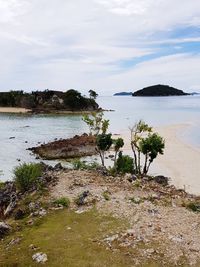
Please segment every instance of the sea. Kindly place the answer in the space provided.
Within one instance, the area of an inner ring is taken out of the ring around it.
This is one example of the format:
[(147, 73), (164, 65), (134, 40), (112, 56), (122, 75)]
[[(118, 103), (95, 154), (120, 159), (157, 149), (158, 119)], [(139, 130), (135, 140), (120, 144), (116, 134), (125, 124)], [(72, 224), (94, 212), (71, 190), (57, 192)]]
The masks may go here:
[[(187, 143), (195, 147), (200, 148), (200, 95), (188, 95), (190, 96), (168, 97), (143, 97), (121, 96), (99, 96), (97, 99), (99, 106), (108, 111), (104, 112), (105, 118), (110, 119), (110, 131), (115, 134), (120, 134), (129, 129), (137, 121), (141, 119), (154, 127), (165, 126), (175, 124), (189, 124), (190, 126), (185, 128), (184, 132), (179, 133), (180, 137)], [(39, 114), (35, 115), (27, 114), (6, 114), (0, 113), (0, 181), (11, 180), (13, 177), (13, 169), (20, 164), (24, 162), (35, 162), (41, 160), (36, 160), (34, 155), (27, 149), (34, 146), (61, 138), (68, 138), (88, 131), (87, 125), (82, 121), (82, 115), (45, 115)], [(59, 161), (47, 161), (45, 162), (54, 165)]]

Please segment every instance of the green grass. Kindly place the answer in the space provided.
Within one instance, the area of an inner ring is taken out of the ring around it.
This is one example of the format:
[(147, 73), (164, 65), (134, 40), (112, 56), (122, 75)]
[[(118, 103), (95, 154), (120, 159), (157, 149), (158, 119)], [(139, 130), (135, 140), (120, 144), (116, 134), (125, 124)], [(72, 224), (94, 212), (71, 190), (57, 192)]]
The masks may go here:
[[(65, 267), (67, 266), (72, 267), (80, 266), (89, 267), (109, 266), (110, 267), (127, 267), (132, 266), (130, 258), (121, 253), (114, 253), (109, 250), (106, 250), (105, 246), (97, 244), (96, 240), (101, 240), (108, 234), (122, 227), (121, 224), (125, 229), (126, 225), (111, 217), (105, 216), (100, 216), (95, 210), (81, 214), (77, 214), (73, 212), (64, 210), (53, 213), (40, 221), (32, 227), (25, 227), (25, 229), (20, 232), (8, 237), (4, 241), (0, 241), (0, 266), (6, 267), (7, 266), (39, 266), (32, 261), (32, 255), (37, 252), (47, 253), (48, 259), (46, 266)], [(19, 244), (11, 246), (9, 250), (4, 249), (11, 239), (19, 236), (23, 236), (22, 240)], [(34, 251), (29, 248), (30, 244), (40, 248), (38, 251)]]

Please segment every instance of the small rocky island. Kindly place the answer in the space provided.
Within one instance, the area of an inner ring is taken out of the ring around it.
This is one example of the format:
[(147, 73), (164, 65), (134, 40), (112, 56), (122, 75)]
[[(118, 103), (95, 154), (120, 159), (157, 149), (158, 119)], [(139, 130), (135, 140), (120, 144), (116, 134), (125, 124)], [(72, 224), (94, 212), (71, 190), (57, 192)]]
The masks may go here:
[(189, 95), (189, 94), (184, 92), (181, 90), (171, 87), (167, 85), (162, 85), (158, 84), (160, 85), (155, 85), (144, 88), (133, 93), (132, 96), (142, 96), (146, 97), (161, 96), (180, 96)]
[(24, 108), (34, 113), (49, 113), (53, 112), (82, 111), (95, 111), (99, 110), (99, 107), (95, 100), (97, 95), (92, 95), (88, 98), (81, 95), (81, 93), (73, 89), (71, 89), (65, 92), (61, 91), (48, 90), (42, 91), (36, 91), (29, 93), (22, 91), (0, 92), (0, 107), (7, 107)]
[(120, 93), (115, 93), (114, 96), (131, 96), (132, 94), (132, 92), (118, 92)]

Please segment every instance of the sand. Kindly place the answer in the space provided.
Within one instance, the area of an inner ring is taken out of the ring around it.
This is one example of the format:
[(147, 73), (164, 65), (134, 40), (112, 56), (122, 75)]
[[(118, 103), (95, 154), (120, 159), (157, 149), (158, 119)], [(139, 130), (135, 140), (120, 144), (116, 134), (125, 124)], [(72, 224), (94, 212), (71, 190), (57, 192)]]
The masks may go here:
[(28, 113), (30, 110), (23, 108), (8, 107), (0, 107), (0, 113)]
[[(152, 165), (150, 169), (150, 174), (155, 175), (163, 175), (167, 176), (171, 178), (171, 183), (179, 188), (184, 189), (188, 192), (195, 194), (200, 194), (200, 150), (185, 142), (180, 138), (179, 133), (187, 129), (191, 125), (185, 124), (180, 124), (178, 125), (171, 125), (169, 126), (156, 128), (155, 131), (159, 133), (165, 140), (165, 146), (164, 155), (159, 155), (158, 157)], [(127, 131), (122, 134), (125, 141), (124, 153), (131, 155), (131, 148), (129, 143), (130, 137), (130, 133)]]

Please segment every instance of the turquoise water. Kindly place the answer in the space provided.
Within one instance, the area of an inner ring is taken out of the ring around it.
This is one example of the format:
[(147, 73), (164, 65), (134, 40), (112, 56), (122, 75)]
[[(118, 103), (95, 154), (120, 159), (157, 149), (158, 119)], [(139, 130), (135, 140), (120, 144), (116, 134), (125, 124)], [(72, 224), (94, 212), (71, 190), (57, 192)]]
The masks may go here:
[[(51, 115), (18, 115), (0, 114), (0, 169), (4, 172), (0, 180), (12, 179), (12, 172), (13, 168), (21, 162), (26, 162), (35, 161), (35, 157), (26, 150), (28, 148), (44, 142), (52, 141), (56, 138), (64, 138), (71, 137), (76, 134), (80, 134), (88, 130), (86, 126), (79, 115), (59, 115), (55, 116)], [(116, 110), (113, 112), (105, 112), (106, 117), (109, 118), (111, 123), (110, 128), (113, 133), (119, 133), (127, 129), (134, 124), (135, 121), (142, 119), (155, 126), (167, 125), (181, 123), (190, 123), (191, 127), (181, 135), (187, 142), (200, 147), (200, 96), (166, 97), (143, 98), (143, 97), (134, 98), (129, 96), (123, 97), (99, 97), (97, 101), (102, 108)], [(9, 138), (14, 137), (13, 140)]]

